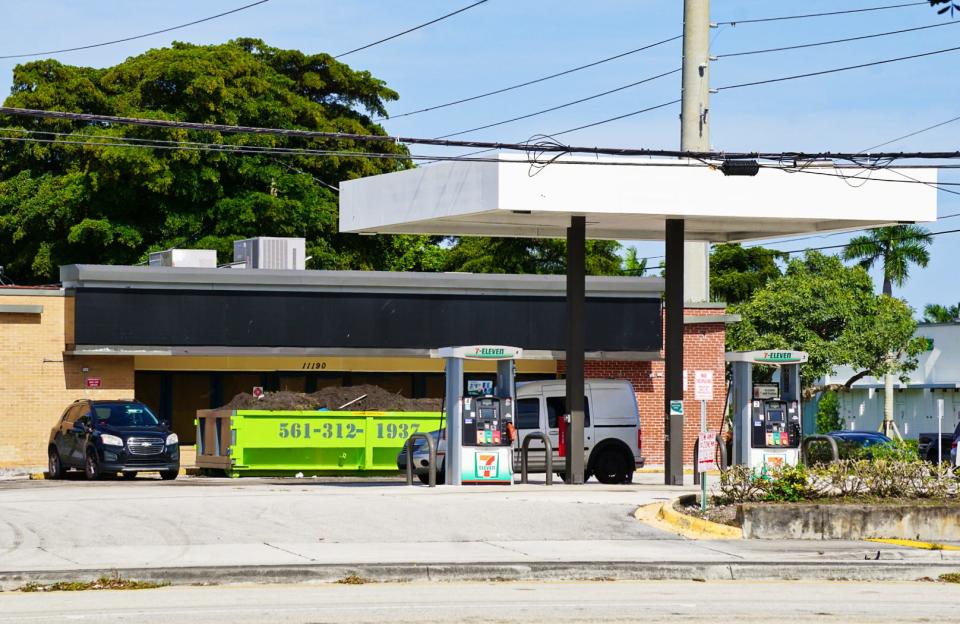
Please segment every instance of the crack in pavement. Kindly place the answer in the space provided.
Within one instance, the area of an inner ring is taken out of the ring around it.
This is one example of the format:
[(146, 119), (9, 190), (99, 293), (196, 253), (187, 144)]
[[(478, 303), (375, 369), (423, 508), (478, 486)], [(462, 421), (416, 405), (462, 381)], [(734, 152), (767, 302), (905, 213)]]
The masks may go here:
[(308, 561), (315, 562), (318, 560), (301, 554), (266, 542), (262, 542), (264, 545), (289, 554), (299, 557)]
[(43, 546), (36, 546), (37, 549), (57, 558), (61, 559), (75, 565), (82, 565), (78, 562), (73, 560), (66, 557), (53, 552), (49, 550)]
[(510, 552), (516, 553), (528, 557), (530, 556), (530, 554), (519, 549), (511, 548), (492, 542), (486, 541), (482, 541), (482, 543)]

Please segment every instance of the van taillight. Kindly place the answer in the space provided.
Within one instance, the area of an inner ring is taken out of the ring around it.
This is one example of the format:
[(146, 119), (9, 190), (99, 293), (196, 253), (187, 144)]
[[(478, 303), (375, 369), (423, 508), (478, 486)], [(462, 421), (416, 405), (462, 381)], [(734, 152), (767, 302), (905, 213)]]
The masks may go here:
[(956, 449), (958, 446), (958, 442), (957, 440), (953, 440), (951, 444), (951, 448)]
[(642, 454), (642, 429), (638, 427), (637, 432), (637, 443), (638, 451), (640, 451), (641, 456)]

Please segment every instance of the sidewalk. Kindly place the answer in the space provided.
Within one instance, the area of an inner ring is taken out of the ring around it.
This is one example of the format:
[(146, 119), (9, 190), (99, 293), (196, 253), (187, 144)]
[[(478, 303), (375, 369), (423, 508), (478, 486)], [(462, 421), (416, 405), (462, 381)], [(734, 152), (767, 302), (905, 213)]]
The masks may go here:
[(827, 578), (912, 580), (960, 570), (960, 550), (930, 551), (869, 542), (783, 542), (747, 540), (690, 540), (633, 519), (636, 507), (694, 490), (655, 484), (657, 475), (641, 475), (643, 483), (626, 486), (515, 486), (511, 488), (447, 488), (405, 487), (397, 481), (185, 479), (181, 481), (138, 480), (134, 482), (35, 481), (0, 484), (0, 588), (9, 589), (27, 582), (83, 579), (116, 572), (130, 578), (163, 580), (175, 583), (213, 582), (335, 580), (354, 574), (371, 580), (564, 579), (758, 579)]

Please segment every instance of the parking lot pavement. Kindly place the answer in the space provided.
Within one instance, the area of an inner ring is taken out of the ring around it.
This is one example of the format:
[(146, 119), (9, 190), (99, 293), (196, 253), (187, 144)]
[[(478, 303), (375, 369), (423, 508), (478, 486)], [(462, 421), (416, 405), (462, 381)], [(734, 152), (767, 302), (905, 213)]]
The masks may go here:
[[(691, 489), (652, 484), (564, 486), (529, 485), (508, 487), (406, 487), (401, 479), (324, 478), (320, 479), (229, 479), (187, 478), (170, 482), (148, 477), (131, 481), (0, 481), (0, 584), (9, 587), (20, 572), (75, 573), (82, 570), (219, 569), (247, 570), (251, 566), (421, 565), (489, 565), (591, 563), (596, 565), (626, 563), (713, 565), (712, 578), (732, 578), (730, 570), (718, 565), (756, 563), (769, 571), (791, 562), (804, 566), (827, 561), (860, 564), (871, 559), (895, 565), (914, 563), (960, 564), (960, 552), (916, 550), (863, 542), (692, 541), (634, 520), (633, 511), (640, 505), (670, 498)], [(745, 571), (763, 578), (763, 569)], [(937, 573), (934, 569), (909, 578)]]
[(512, 543), (619, 541), (627, 543), (677, 539), (674, 535), (638, 523), (631, 515), (638, 505), (676, 495), (681, 489), (643, 486), (565, 485), (461, 488), (406, 486), (400, 479), (230, 479), (184, 478), (169, 483), (149, 477), (132, 481), (0, 481), (0, 570), (201, 565), (282, 564), (325, 561), (505, 560), (531, 557), (508, 546)]

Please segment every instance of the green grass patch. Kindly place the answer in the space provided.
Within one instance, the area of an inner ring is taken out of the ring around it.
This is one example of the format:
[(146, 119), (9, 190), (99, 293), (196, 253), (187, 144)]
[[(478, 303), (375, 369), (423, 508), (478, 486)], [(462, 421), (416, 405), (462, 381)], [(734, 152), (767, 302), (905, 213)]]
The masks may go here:
[(169, 582), (142, 581), (127, 579), (117, 576), (103, 576), (93, 581), (63, 581), (46, 584), (31, 582), (20, 587), (17, 591), (26, 592), (78, 591), (103, 590), (128, 590), (153, 589), (168, 586)]
[(939, 581), (949, 583), (960, 583), (960, 573), (956, 572), (942, 574), (938, 577)]

